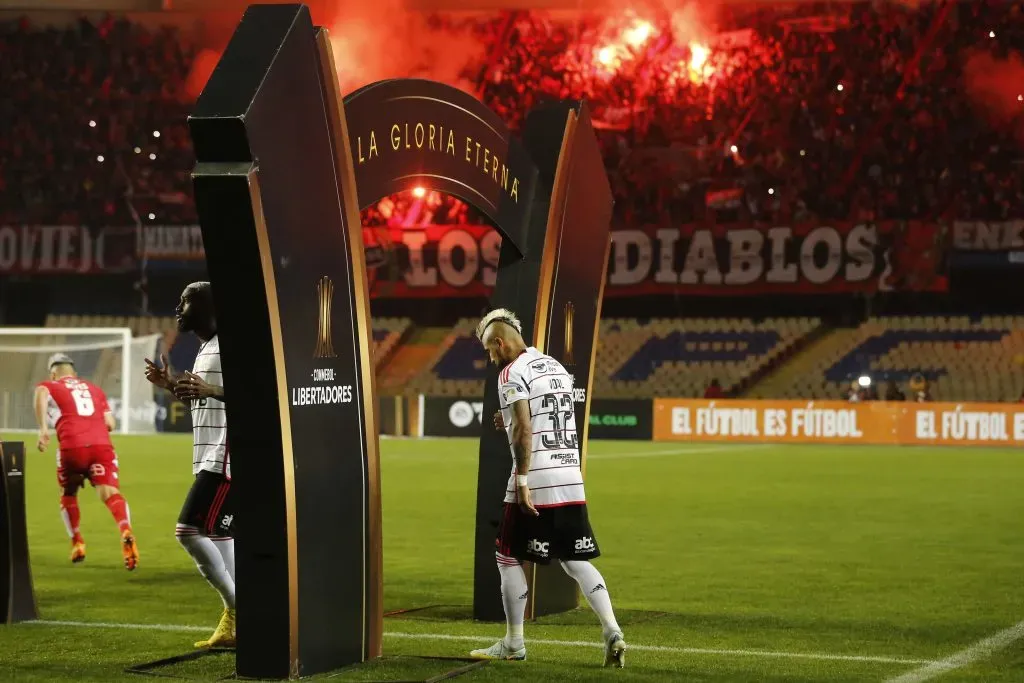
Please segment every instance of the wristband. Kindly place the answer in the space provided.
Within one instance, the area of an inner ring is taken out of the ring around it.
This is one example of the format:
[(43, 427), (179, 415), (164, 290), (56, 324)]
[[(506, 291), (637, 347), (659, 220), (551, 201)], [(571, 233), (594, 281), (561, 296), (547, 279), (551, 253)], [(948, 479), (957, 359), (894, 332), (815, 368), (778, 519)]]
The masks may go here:
[(528, 487), (528, 475), (516, 474), (516, 482), (518, 487)]

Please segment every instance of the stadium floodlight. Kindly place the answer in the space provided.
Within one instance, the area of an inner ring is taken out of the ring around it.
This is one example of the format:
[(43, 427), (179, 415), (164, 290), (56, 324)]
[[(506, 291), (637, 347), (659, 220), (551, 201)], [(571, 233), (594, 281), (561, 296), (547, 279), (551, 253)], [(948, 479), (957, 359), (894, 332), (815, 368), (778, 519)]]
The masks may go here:
[(858, 385), (864, 388), (870, 387), (872, 380), (870, 376), (866, 375), (861, 375), (858, 379)]
[(159, 334), (132, 338), (131, 329), (75, 327), (64, 328), (2, 327), (0, 331), (0, 430), (32, 430), (36, 428), (33, 404), (34, 389), (38, 382), (49, 378), (47, 360), (51, 354), (61, 352), (70, 355), (80, 376), (96, 384), (106, 393), (120, 433), (156, 431), (157, 406), (154, 400), (153, 386), (144, 378), (145, 358), (155, 358), (161, 338)]

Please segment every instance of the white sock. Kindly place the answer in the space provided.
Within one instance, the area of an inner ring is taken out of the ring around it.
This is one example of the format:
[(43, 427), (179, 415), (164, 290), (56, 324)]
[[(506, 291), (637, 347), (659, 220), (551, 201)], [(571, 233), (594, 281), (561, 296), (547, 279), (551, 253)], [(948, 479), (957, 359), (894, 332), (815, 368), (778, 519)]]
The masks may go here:
[(233, 538), (227, 537), (214, 537), (213, 541), (223, 559), (226, 569), (233, 582), (235, 581), (235, 555), (234, 551)]
[(606, 640), (614, 633), (622, 633), (616, 620), (607, 588), (603, 578), (599, 571), (588, 561), (583, 561), (561, 561), (561, 566), (577, 583), (592, 609), (601, 621), (603, 635)]
[(496, 557), (501, 578), (501, 589), (503, 606), (506, 615), (507, 631), (504, 640), (506, 647), (516, 651), (524, 646), (523, 632), (528, 591), (525, 573), (518, 560), (496, 553)]
[(176, 536), (179, 542), (193, 558), (201, 574), (220, 595), (226, 609), (233, 609), (235, 605), (235, 588), (234, 581), (225, 564), (224, 560), (215, 543), (207, 537), (200, 534), (196, 527), (178, 524), (176, 528)]

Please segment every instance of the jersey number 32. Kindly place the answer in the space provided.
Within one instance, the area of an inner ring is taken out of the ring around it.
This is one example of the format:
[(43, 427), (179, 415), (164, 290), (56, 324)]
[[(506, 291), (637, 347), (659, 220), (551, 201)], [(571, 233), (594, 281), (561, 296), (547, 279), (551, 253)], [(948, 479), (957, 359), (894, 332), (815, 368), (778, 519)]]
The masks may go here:
[(570, 420), (574, 415), (574, 407), (571, 394), (565, 393), (561, 394), (546, 394), (541, 401), (541, 411), (547, 415), (552, 424), (552, 430), (543, 434), (541, 438), (542, 443), (546, 449), (565, 448), (578, 448), (578, 436), (575, 430), (568, 427)]

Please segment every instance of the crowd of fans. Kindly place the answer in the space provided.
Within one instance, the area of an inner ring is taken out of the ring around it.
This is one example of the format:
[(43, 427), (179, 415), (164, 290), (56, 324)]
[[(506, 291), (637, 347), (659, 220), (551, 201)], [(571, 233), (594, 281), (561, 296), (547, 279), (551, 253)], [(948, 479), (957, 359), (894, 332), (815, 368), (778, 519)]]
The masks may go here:
[[(959, 3), (883, 4), (797, 5), (795, 16), (780, 8), (732, 15), (711, 38), (692, 34), (695, 23), (673, 22), (672, 16), (646, 22), (634, 17), (566, 24), (526, 15), (518, 21), (500, 64), (489, 73), (484, 99), (515, 125), (537, 99), (568, 97), (586, 98), (605, 127), (605, 153), (621, 217), (634, 221), (855, 219), (937, 219), (953, 215), (992, 220), (1018, 217), (1024, 207), (1024, 138), (1014, 141), (1012, 124), (994, 128), (970, 99), (964, 79), (964, 64), (973, 54), (987, 52), (999, 59), (1024, 48), (1024, 13), (1021, 2), (986, 1)], [(1024, 103), (1006, 100), (1006, 109), (1016, 106), (1017, 132), (1021, 131)]]
[[(533, 105), (550, 98), (587, 98), (597, 122), (620, 221), (642, 224), (697, 221), (942, 219), (957, 216), (987, 221), (1024, 215), (1024, 139), (1013, 139), (1024, 118), (1024, 102), (995, 126), (973, 100), (964, 82), (964, 61), (981, 52), (1000, 60), (1024, 48), (1024, 12), (1021, 1), (983, 0), (963, 3), (813, 5), (731, 10), (714, 18), (607, 16), (560, 21), (524, 11), (484, 21), (476, 37), (488, 42), (481, 63), (468, 65), (463, 73), (477, 79), (480, 96), (516, 129)], [(195, 49), (188, 38), (170, 29), (151, 31), (122, 19), (108, 19), (96, 25), (84, 20), (63, 29), (30, 26), (24, 19), (0, 24), (0, 83), (0, 223), (171, 224), (196, 222), (188, 178), (193, 162), (185, 119), (192, 102), (184, 89)], [(370, 226), (480, 222), (480, 215), (459, 200), (426, 191), (385, 199), (363, 214)]]
[(150, 212), (163, 223), (195, 222), (194, 208), (188, 195), (192, 158), (185, 120), (190, 106), (182, 88), (190, 67), (192, 50), (185, 38), (168, 29), (153, 33), (129, 21), (110, 18), (97, 24), (84, 20), (64, 29), (33, 27), (24, 19), (0, 23), (0, 146), (0, 223), (118, 225), (147, 222)]

